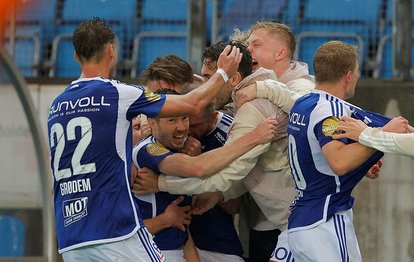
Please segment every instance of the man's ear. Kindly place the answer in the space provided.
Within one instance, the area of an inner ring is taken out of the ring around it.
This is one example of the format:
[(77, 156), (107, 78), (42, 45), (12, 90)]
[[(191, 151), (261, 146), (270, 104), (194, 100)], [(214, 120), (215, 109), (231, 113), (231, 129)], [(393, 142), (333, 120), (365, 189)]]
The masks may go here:
[(241, 82), (242, 78), (241, 74), (239, 74), (241, 73), (237, 71), (229, 80), (232, 87), (234, 87)]
[(287, 48), (285, 47), (281, 47), (279, 51), (276, 55), (276, 61), (282, 60), (283, 59), (287, 56), (288, 52)]
[(347, 83), (348, 82), (351, 81), (353, 73), (352, 71), (349, 71), (345, 74), (344, 79)]

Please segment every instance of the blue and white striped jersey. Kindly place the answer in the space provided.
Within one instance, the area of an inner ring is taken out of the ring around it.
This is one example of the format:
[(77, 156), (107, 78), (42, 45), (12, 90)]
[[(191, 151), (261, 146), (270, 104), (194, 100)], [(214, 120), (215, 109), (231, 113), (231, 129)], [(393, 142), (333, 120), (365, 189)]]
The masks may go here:
[[(377, 152), (359, 167), (345, 175), (339, 176), (334, 174), (324, 157), (321, 149), (324, 145), (333, 140), (331, 136), (335, 131), (340, 117), (346, 115), (362, 120), (369, 126), (376, 127), (385, 125), (390, 119), (381, 115), (363, 110), (325, 92), (316, 90), (297, 100), (290, 112), (288, 129), (289, 143), (289, 159), (293, 177), (295, 181), (297, 193), (289, 218), (289, 231), (299, 230), (313, 227), (330, 219), (336, 212), (352, 208), (354, 199), (351, 195), (352, 190), (374, 164), (383, 156), (383, 152)], [(355, 141), (343, 139), (344, 143), (349, 144)]]
[(217, 123), (215, 128), (211, 132), (207, 134), (202, 137), (200, 142), (202, 146), (202, 152), (206, 152), (224, 145), (227, 139), (227, 133), (234, 118), (227, 114), (220, 112), (218, 112)]
[[(159, 174), (160, 172), (158, 165), (164, 158), (175, 153), (156, 141), (154, 137), (151, 135), (139, 143), (133, 150), (133, 160), (135, 165), (140, 168), (146, 167)], [(165, 192), (159, 192), (150, 194), (137, 196), (138, 201), (143, 219), (148, 219), (159, 215), (165, 211), (169, 204), (170, 204), (181, 195), (176, 195)], [(182, 248), (188, 239), (188, 232), (184, 232), (176, 228), (167, 228), (155, 234), (154, 241), (160, 250), (173, 250)], [(191, 196), (187, 195), (183, 195), (185, 199), (178, 205), (182, 206), (191, 205)]]
[[(217, 205), (201, 215), (194, 215), (190, 227), (190, 231), (196, 247), (203, 250), (227, 254), (241, 256), (243, 255), (243, 250), (233, 223), (233, 216), (225, 211), (219, 206)], [(221, 147), (225, 144), (230, 126), (233, 120), (231, 116), (221, 112), (219, 112), (216, 127), (209, 133), (203, 136), (200, 141), (204, 152)]]
[(54, 177), (54, 204), (56, 219), (56, 228), (60, 253), (79, 247), (122, 240), (132, 236), (143, 224), (136, 201), (133, 196), (130, 189), (130, 174), (132, 145), (131, 130), (131, 119), (141, 113), (154, 117), (159, 113), (165, 101), (165, 96), (150, 93), (145, 91), (142, 87), (127, 85), (114, 80), (110, 80), (97, 77), (86, 79), (79, 79), (71, 83), (52, 103), (48, 119), (48, 130), (51, 159), (51, 166)]

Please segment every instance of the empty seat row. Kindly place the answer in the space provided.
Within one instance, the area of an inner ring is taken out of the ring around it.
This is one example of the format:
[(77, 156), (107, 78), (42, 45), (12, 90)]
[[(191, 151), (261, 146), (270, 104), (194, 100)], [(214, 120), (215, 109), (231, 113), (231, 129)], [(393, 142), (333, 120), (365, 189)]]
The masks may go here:
[[(184, 59), (187, 58), (187, 18), (189, 2), (186, 0), (34, 0), (21, 0), (16, 19), (16, 38), (13, 47), (8, 45), (9, 50), (14, 49), (14, 57), (17, 65), (21, 70), (24, 76), (33, 77), (40, 74), (52, 77), (75, 77), (79, 75), (80, 69), (73, 57), (73, 48), (71, 42), (71, 34), (81, 21), (97, 16), (109, 21), (117, 36), (120, 62), (119, 69), (125, 74), (135, 77), (158, 56), (174, 53)], [(245, 30), (257, 20), (269, 20), (282, 21), (290, 26), (298, 39), (298, 43), (295, 58), (309, 63), (312, 72), (312, 58), (317, 48), (324, 42), (335, 39), (345, 41), (360, 46), (359, 60), (363, 71), (374, 70), (374, 76), (390, 77), (392, 68), (390, 27), (392, 26), (393, 4), (392, 0), (366, 0), (362, 6), (357, 0), (326, 1), (322, 0), (260, 0), (256, 1), (238, 0), (218, 1), (218, 27), (219, 39), (226, 39), (233, 31), (235, 27)], [(207, 0), (207, 12), (211, 17), (212, 0)]]

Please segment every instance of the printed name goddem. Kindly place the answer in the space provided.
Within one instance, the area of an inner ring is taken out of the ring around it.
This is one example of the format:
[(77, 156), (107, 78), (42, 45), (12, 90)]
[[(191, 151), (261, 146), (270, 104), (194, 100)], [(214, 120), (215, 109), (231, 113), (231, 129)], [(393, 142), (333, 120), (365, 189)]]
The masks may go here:
[(61, 195), (63, 196), (69, 194), (81, 192), (91, 191), (91, 186), (89, 177), (85, 179), (81, 179), (72, 181), (64, 182), (60, 184)]

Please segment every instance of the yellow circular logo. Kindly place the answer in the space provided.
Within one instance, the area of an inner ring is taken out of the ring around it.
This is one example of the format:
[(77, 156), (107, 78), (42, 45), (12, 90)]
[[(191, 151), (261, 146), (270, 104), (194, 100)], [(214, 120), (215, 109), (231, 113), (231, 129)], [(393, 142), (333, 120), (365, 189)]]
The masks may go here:
[(339, 119), (335, 117), (330, 117), (326, 119), (325, 119), (322, 124), (322, 131), (325, 136), (332, 136), (337, 130), (338, 125), (339, 127)]

